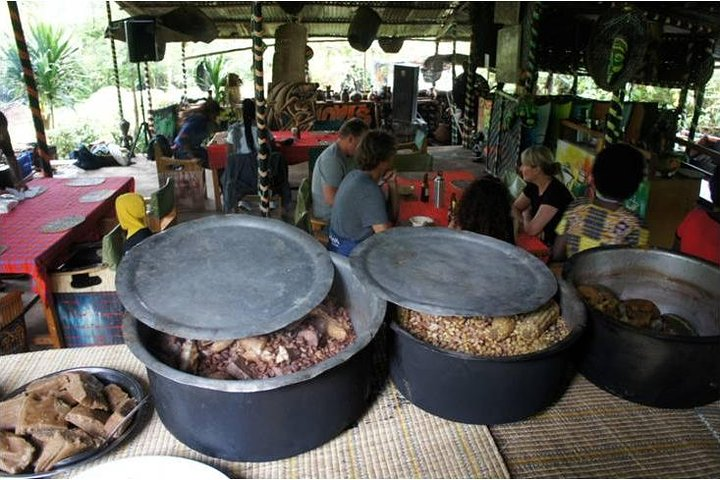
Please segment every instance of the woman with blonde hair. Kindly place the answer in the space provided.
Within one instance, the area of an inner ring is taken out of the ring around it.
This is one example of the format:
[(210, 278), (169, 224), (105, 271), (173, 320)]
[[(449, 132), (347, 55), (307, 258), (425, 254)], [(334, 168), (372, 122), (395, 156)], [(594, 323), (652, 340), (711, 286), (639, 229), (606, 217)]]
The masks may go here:
[(555, 229), (567, 207), (573, 199), (572, 195), (562, 182), (555, 177), (560, 171), (560, 164), (554, 161), (552, 152), (546, 146), (532, 146), (522, 152), (521, 157), (520, 173), (527, 185), (513, 204), (513, 213), (519, 223), (519, 231), (529, 235), (538, 236), (547, 246), (552, 246), (556, 236)]

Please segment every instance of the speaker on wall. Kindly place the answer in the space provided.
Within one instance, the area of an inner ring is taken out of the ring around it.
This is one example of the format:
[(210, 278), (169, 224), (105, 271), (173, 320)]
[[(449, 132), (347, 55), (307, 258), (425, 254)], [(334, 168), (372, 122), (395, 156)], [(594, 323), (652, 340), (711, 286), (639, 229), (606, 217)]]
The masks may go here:
[(415, 120), (417, 112), (417, 104), (419, 67), (415, 66), (394, 65), (394, 77), (392, 99), (393, 118), (395, 121), (411, 123)]
[(125, 31), (128, 50), (129, 62), (136, 63), (162, 60), (165, 51), (164, 44), (158, 42), (156, 35), (156, 21), (153, 19), (144, 19), (132, 18), (125, 21)]

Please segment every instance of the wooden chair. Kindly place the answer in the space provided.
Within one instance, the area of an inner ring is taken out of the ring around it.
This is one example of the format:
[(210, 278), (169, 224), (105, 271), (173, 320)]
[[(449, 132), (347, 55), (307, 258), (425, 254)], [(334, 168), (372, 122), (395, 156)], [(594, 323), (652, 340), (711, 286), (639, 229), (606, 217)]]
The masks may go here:
[(117, 226), (102, 238), (102, 265), (114, 271), (122, 258), (125, 239), (125, 234), (119, 224)]
[(177, 223), (177, 210), (175, 204), (175, 193), (174, 180), (172, 177), (168, 177), (164, 186), (151, 194), (148, 202), (149, 210), (146, 217), (148, 228), (154, 233), (160, 232)]
[(428, 153), (416, 152), (415, 153), (401, 154), (396, 154), (392, 161), (392, 168), (398, 172), (415, 171), (429, 171), (433, 170), (433, 166), (434, 160), (432, 155)]
[(207, 196), (204, 169), (197, 159), (183, 160), (160, 156), (156, 156), (155, 160), (158, 174), (158, 180), (160, 188), (166, 185), (168, 178), (172, 178), (174, 183), (175, 201), (178, 210), (205, 210), (205, 199)]
[(328, 238), (326, 232), (328, 223), (312, 216), (312, 206), (311, 183), (307, 177), (302, 180), (298, 189), (294, 219), (296, 226), (311, 234), (321, 243), (326, 246), (328, 242)]
[(427, 139), (427, 132), (422, 129), (418, 129), (412, 142), (399, 143), (397, 146), (397, 151), (404, 150), (410, 150), (414, 152), (419, 152), (426, 153), (428, 140)]

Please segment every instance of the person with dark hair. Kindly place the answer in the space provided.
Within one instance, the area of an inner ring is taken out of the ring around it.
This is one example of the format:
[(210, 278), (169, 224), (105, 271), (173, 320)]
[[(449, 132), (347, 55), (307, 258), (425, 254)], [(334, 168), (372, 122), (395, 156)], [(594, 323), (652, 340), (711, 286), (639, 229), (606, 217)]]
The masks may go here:
[(710, 209), (699, 206), (688, 213), (677, 228), (675, 242), (673, 248), (685, 254), (697, 257), (720, 265), (720, 166), (716, 166), (709, 183), (712, 205)]
[(488, 174), (474, 181), (465, 190), (458, 205), (457, 218), (451, 223), (450, 227), (490, 236), (515, 245), (514, 228), (511, 212), (512, 199), (508, 189), (500, 179)]
[(518, 220), (521, 230), (528, 235), (537, 236), (548, 246), (552, 246), (555, 239), (555, 229), (567, 207), (573, 199), (572, 195), (562, 182), (555, 177), (560, 171), (560, 164), (554, 161), (553, 153), (545, 146), (532, 146), (522, 152), (520, 171), (523, 178), (527, 184), (523, 191), (513, 203), (513, 213)]
[(317, 159), (313, 169), (311, 183), (313, 217), (328, 222), (338, 189), (344, 177), (352, 170), (358, 168), (353, 157), (360, 141), (368, 130), (368, 126), (359, 118), (353, 118), (346, 121), (340, 128), (338, 140), (323, 151)]
[(25, 190), (27, 187), (23, 179), (22, 170), (15, 155), (8, 129), (9, 127), (8, 121), (5, 115), (0, 111), (0, 150), (5, 157), (11, 173), (14, 188), (18, 190)]
[(615, 144), (607, 147), (595, 157), (590, 180), (595, 192), (593, 198), (580, 198), (571, 203), (557, 227), (556, 232), (558, 236), (553, 249), (553, 259), (560, 261), (586, 249), (607, 245), (643, 246), (647, 244), (647, 231), (638, 217), (623, 206), (623, 202), (632, 196), (638, 188), (644, 178), (645, 160), (641, 152), (631, 146), (622, 144)]
[(174, 157), (178, 159), (199, 159), (203, 167), (208, 168), (208, 155), (207, 150), (203, 147), (203, 143), (213, 132), (216, 119), (220, 112), (220, 105), (214, 100), (209, 98), (197, 106), (188, 109), (181, 114), (182, 125), (179, 132), (174, 140), (173, 149)]
[(126, 193), (117, 197), (115, 201), (116, 215), (121, 228), (126, 232), (126, 239), (123, 248), (123, 255), (135, 246), (152, 235), (152, 231), (147, 227), (146, 220), (146, 209), (145, 202), (142, 196), (136, 193)]
[[(389, 133), (378, 130), (368, 132), (359, 143), (355, 158), (360, 169), (349, 172), (342, 181), (335, 197), (335, 202), (331, 213), (328, 250), (348, 256), (355, 246), (375, 233), (383, 232), (392, 226), (398, 214), (398, 203), (396, 173), (391, 168), (391, 161), (397, 150), (395, 138)], [(385, 182), (389, 188), (390, 211), (388, 212), (385, 196), (381, 186)]]

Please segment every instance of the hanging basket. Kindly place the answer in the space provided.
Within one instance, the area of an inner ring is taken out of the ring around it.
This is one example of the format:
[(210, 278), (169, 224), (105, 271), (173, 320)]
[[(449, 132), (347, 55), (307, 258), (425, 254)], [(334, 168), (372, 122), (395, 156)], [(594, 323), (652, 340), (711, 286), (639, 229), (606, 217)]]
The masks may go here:
[(401, 49), (404, 42), (404, 38), (392, 37), (382, 37), (378, 39), (379, 46), (386, 53), (398, 53)]
[(375, 39), (381, 23), (381, 19), (377, 13), (371, 8), (366, 6), (360, 6), (355, 13), (351, 21), (348, 31), (348, 40), (352, 48), (363, 52), (367, 50)]
[(586, 49), (586, 65), (588, 72), (598, 86), (603, 89), (613, 91), (623, 87), (627, 82), (632, 80), (643, 65), (645, 54), (649, 40), (647, 23), (640, 13), (633, 9), (627, 10), (613, 10), (598, 19)]

